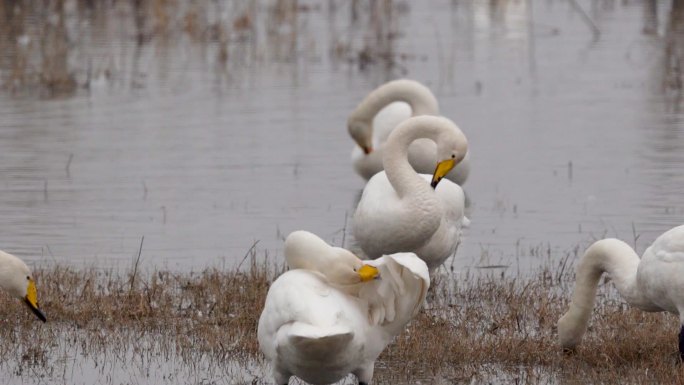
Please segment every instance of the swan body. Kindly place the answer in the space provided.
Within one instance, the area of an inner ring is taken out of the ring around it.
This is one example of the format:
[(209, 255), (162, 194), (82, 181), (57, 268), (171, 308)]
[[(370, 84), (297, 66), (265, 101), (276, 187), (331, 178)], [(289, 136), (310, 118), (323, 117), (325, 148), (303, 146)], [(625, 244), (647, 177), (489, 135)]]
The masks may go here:
[(20, 258), (0, 250), (0, 287), (10, 295), (23, 301), (28, 307), (38, 318), (44, 322), (46, 321), (46, 317), (40, 309), (38, 304), (36, 287), (30, 269)]
[[(425, 262), (430, 270), (434, 269), (455, 252), (461, 237), (461, 230), (468, 220), (464, 215), (465, 197), (462, 188), (449, 180), (439, 181), (467, 154), (467, 140), (458, 127), (447, 118), (425, 115), (408, 119), (395, 128), (388, 138), (383, 155), (384, 171), (373, 176), (366, 185), (353, 217), (353, 227), (355, 238), (363, 251), (370, 258), (377, 258), (384, 254), (400, 252), (414, 252)], [(407, 158), (409, 144), (420, 138), (425, 138), (436, 143), (439, 161), (432, 165), (435, 175), (417, 174), (411, 167)]]
[[(351, 136), (358, 144), (352, 151), (351, 157), (354, 168), (359, 175), (368, 180), (374, 175), (383, 170), (382, 155), (385, 150), (385, 142), (389, 134), (398, 124), (412, 116), (425, 115), (439, 115), (438, 103), (434, 95), (428, 88), (416, 81), (404, 79), (387, 82), (370, 93), (349, 116), (348, 127)], [(426, 139), (419, 139), (410, 145), (408, 155), (409, 161), (413, 168), (420, 173), (431, 173), (436, 163), (436, 148), (434, 142)], [(469, 161), (470, 157), (467, 153), (465, 158), (445, 176), (461, 186), (466, 180), (470, 170)]]
[[(272, 365), (274, 379), (278, 385), (288, 384), (290, 376), (294, 375), (312, 384), (328, 384), (338, 381), (352, 372), (362, 385), (369, 383), (373, 374), (375, 360), (395, 335), (399, 334), (419, 310), (425, 298), (430, 281), (426, 265), (412, 253), (402, 253), (385, 256), (375, 261), (362, 261), (347, 250), (330, 246), (313, 234), (298, 230), (288, 236), (285, 246), (286, 259), (291, 269), (276, 279), (269, 290), (259, 322), (258, 337), (260, 348)], [(371, 272), (364, 278), (357, 277), (363, 268)]]
[[(621, 295), (630, 305), (649, 312), (665, 311), (679, 315), (680, 323), (684, 325), (684, 224), (669, 230), (658, 237), (645, 251), (641, 259), (629, 245), (617, 239), (606, 239), (598, 241), (589, 247), (578, 263), (576, 270), (577, 281), (569, 309), (558, 321), (559, 342), (563, 349), (574, 349), (580, 342), (586, 331), (594, 304), (600, 278), (603, 273), (608, 274)], [(684, 359), (684, 326), (679, 334), (679, 346), (680, 354)]]

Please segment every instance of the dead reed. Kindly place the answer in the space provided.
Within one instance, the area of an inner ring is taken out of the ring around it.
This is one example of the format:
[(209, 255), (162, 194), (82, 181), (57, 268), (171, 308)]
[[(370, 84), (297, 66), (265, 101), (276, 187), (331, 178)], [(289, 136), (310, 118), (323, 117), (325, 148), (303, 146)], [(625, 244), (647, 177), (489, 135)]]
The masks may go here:
[[(492, 381), (550, 383), (564, 382), (577, 383), (684, 383), (684, 373), (678, 361), (677, 344), (678, 323), (676, 317), (666, 314), (647, 314), (625, 307), (610, 284), (602, 287), (585, 341), (574, 355), (561, 354), (556, 341), (555, 322), (566, 309), (573, 280), (572, 268), (562, 271), (557, 267), (548, 267), (522, 277), (510, 277), (499, 274), (474, 274), (442, 275), (433, 286), (427, 307), (381, 356), (376, 368), (376, 383), (414, 383), (420, 380), (434, 381), (439, 378), (448, 383)], [(283, 271), (282, 265), (257, 259), (252, 248), (247, 268), (237, 271), (210, 269), (197, 273), (176, 273), (157, 271), (136, 277), (112, 272), (92, 269), (80, 270), (56, 266), (37, 271), (41, 303), (50, 320), (46, 325), (36, 322), (22, 305), (4, 295), (0, 297), (0, 354), (16, 364), (9, 369), (18, 376), (28, 365), (34, 373), (50, 376), (51, 355), (67, 346), (78, 346), (80, 354), (106, 360), (128, 351), (127, 360), (146, 362), (153, 359), (172, 361), (189, 371), (217, 370), (229, 362), (238, 363), (241, 379), (254, 363), (261, 368), (250, 374), (256, 383), (270, 383), (256, 343), (256, 326), (270, 282)], [(220, 374), (229, 378), (233, 372)]]
[[(229, 79), (240, 77), (240, 73), (267, 64), (287, 64), (296, 69), (305, 63), (319, 63), (325, 53), (317, 47), (324, 47), (332, 62), (357, 66), (361, 69), (381, 67), (401, 74), (404, 70), (402, 63), (416, 58), (395, 48), (397, 39), (402, 37), (396, 20), (410, 10), (407, 6), (394, 0), (315, 3), (306, 3), (296, 0), (271, 0), (262, 2), (237, 0), (214, 2), (162, 0), (145, 1), (137, 0), (102, 2), (53, 0), (43, 1), (0, 0), (0, 50), (5, 54), (0, 60), (0, 90), (19, 95), (37, 95), (45, 97), (61, 97), (73, 95), (81, 90), (95, 90), (103, 87), (127, 85), (133, 89), (149, 86), (156, 73), (138, 72), (141, 56), (159, 56), (160, 61), (184, 68), (196, 60)], [(328, 19), (329, 29), (322, 32), (319, 20)], [(116, 50), (120, 46), (131, 48), (121, 51)]]

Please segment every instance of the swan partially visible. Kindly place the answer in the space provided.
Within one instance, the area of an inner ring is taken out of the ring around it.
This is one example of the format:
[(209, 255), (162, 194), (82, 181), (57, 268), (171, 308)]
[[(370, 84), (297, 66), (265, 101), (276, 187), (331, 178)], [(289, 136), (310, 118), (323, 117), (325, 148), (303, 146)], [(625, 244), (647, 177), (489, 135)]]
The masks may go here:
[[(348, 119), (348, 131), (357, 144), (352, 151), (352, 163), (358, 174), (367, 180), (377, 173), (383, 170), (382, 155), (385, 150), (385, 142), (390, 133), (398, 124), (412, 116), (427, 115), (439, 115), (439, 109), (437, 100), (429, 88), (414, 80), (402, 79), (385, 83), (368, 94), (350, 115)], [(435, 144), (431, 140), (420, 139), (411, 144), (409, 151), (409, 163), (420, 173), (431, 173), (437, 160)], [(464, 159), (445, 176), (461, 186), (466, 180), (469, 173), (469, 153)]]
[[(359, 245), (369, 258), (377, 258), (384, 254), (400, 252), (415, 252), (432, 271), (455, 252), (461, 237), (461, 228), (469, 221), (464, 217), (465, 196), (460, 186), (449, 180), (440, 181), (457, 164), (464, 159), (467, 152), (467, 140), (459, 128), (451, 121), (442, 117), (424, 115), (408, 119), (395, 128), (387, 140), (383, 157), (384, 171), (373, 176), (366, 185), (353, 217), (352, 225), (355, 237)], [(412, 142), (425, 138), (436, 143), (437, 160), (433, 165), (434, 175), (417, 174), (408, 162), (408, 149)]]
[(291, 270), (278, 277), (270, 287), (258, 325), (258, 339), (261, 350), (272, 365), (274, 379), (277, 385), (285, 385), (293, 375), (313, 384), (327, 384), (335, 382), (352, 372), (358, 378), (359, 384), (368, 384), (372, 378), (375, 361), (393, 337), (400, 333), (417, 313), (425, 299), (430, 282), (426, 265), (412, 253), (402, 253), (386, 256), (374, 261), (362, 261), (347, 250), (329, 245), (314, 234), (304, 231), (290, 233), (285, 242), (285, 257)]
[(28, 307), (41, 321), (46, 322), (46, 315), (40, 310), (37, 298), (37, 291), (35, 283), (30, 270), (26, 264), (20, 258), (0, 250), (0, 287), (10, 295), (23, 301)]
[(576, 283), (569, 309), (558, 321), (558, 332), (560, 345), (564, 349), (574, 349), (580, 342), (586, 332), (591, 313), (594, 306), (599, 280), (603, 273), (608, 274), (625, 301), (632, 306), (648, 312), (656, 312), (665, 311), (679, 315), (681, 326), (679, 337), (679, 347), (680, 355), (684, 360), (684, 225), (670, 229), (658, 237), (645, 251), (641, 259), (631, 247), (624, 242), (617, 239), (604, 239), (596, 242), (589, 247), (579, 261), (576, 270)]

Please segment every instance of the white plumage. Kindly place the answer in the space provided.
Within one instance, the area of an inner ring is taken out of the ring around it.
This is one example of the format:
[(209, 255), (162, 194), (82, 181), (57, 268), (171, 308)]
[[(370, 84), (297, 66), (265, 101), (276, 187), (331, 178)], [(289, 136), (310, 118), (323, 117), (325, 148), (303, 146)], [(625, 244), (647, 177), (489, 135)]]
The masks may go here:
[[(294, 375), (312, 384), (328, 384), (339, 380), (352, 372), (362, 383), (368, 383), (372, 378), (375, 360), (395, 335), (399, 334), (420, 308), (425, 298), (430, 282), (426, 265), (412, 253), (403, 253), (387, 256), (374, 261), (362, 261), (346, 250), (330, 246), (313, 234), (301, 230), (289, 235), (286, 241), (285, 254), (291, 270), (281, 275), (270, 287), (259, 322), (258, 337), (260, 348), (273, 367), (273, 376), (278, 385), (288, 384), (290, 376)], [(367, 281), (355, 280), (349, 272), (358, 272), (364, 263), (378, 268), (379, 278)]]
[(36, 286), (30, 270), (26, 264), (22, 260), (15, 256), (0, 250), (0, 287), (13, 297), (22, 300), (27, 306), (38, 318), (44, 322), (46, 321), (46, 317), (39, 307), (38, 303)]
[[(382, 155), (385, 150), (385, 142), (392, 130), (399, 124), (412, 116), (425, 115), (440, 115), (437, 99), (430, 90), (419, 82), (405, 79), (401, 79), (385, 83), (370, 93), (349, 116), (348, 127), (350, 134), (358, 145), (353, 148), (351, 157), (353, 166), (356, 172), (368, 181), (375, 174), (383, 170)], [(410, 145), (408, 156), (409, 162), (418, 173), (431, 173), (436, 163), (436, 148), (434, 142), (424, 139), (419, 139)], [(469, 162), (470, 155), (466, 154), (465, 158), (447, 174), (446, 178), (460, 185), (466, 182), (470, 169)]]
[[(436, 143), (438, 159), (443, 163), (457, 164), (467, 153), (467, 141), (458, 127), (447, 118), (431, 116), (418, 116), (404, 121), (392, 132), (386, 143), (383, 158), (385, 171), (374, 175), (365, 186), (353, 218), (353, 231), (358, 244), (368, 257), (373, 258), (397, 252), (414, 252), (433, 270), (455, 252), (461, 237), (461, 229), (467, 221), (464, 215), (465, 197), (460, 186), (447, 179), (438, 184), (447, 169), (438, 169), (442, 175), (417, 174), (411, 167), (407, 158), (408, 146), (417, 139), (426, 138)], [(436, 187), (430, 185), (431, 180)]]
[[(679, 315), (680, 323), (684, 325), (684, 226), (678, 226), (662, 234), (646, 249), (641, 260), (633, 249), (624, 242), (616, 239), (604, 239), (596, 242), (589, 247), (578, 263), (576, 270), (576, 283), (569, 309), (558, 321), (559, 344), (566, 349), (573, 349), (579, 344), (586, 331), (594, 304), (600, 278), (603, 273), (608, 274), (623, 298), (630, 305), (649, 312), (665, 311)], [(681, 328), (679, 340), (680, 353), (684, 359), (684, 326)]]

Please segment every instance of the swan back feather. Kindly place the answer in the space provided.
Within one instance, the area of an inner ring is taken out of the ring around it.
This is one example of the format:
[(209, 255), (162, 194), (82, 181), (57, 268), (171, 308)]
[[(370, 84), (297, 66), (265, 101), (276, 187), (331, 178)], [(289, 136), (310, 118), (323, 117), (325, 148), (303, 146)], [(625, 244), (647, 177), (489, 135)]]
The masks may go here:
[[(323, 271), (311, 270), (303, 266), (319, 267), (318, 262), (308, 263), (312, 259), (331, 261), (340, 257), (339, 248), (331, 247), (314, 235), (306, 232), (295, 232), (293, 238), (288, 237), (287, 252), (314, 253), (293, 258), (290, 254), (287, 262), (295, 261), (296, 268), (284, 273), (274, 281), (269, 290), (258, 326), (258, 339), (261, 350), (272, 363), (276, 381), (283, 383), (293, 374), (311, 383), (329, 383), (337, 381), (350, 372), (355, 374), (363, 382), (368, 382), (372, 376), (374, 361), (395, 335), (399, 333), (418, 311), (424, 300), (430, 283), (427, 267), (414, 253), (404, 253), (386, 256), (376, 261), (366, 261), (378, 269), (381, 278), (358, 284), (358, 290), (344, 290), (331, 282)], [(310, 248), (300, 243), (309, 243)]]

